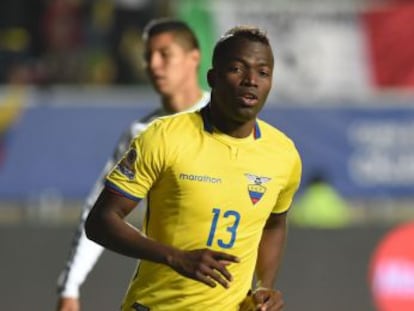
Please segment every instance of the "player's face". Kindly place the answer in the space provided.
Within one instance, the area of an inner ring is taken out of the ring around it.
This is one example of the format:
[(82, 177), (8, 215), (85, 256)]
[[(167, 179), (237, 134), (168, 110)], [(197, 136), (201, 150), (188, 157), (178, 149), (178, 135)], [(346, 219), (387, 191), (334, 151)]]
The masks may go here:
[(171, 95), (178, 90), (185, 84), (189, 77), (189, 72), (196, 72), (199, 58), (194, 55), (199, 52), (196, 50), (189, 50), (185, 48), (175, 39), (174, 34), (166, 32), (167, 33), (162, 33), (149, 38), (146, 44), (145, 58), (147, 71), (152, 84), (158, 93), (167, 96)]
[(245, 39), (237, 39), (230, 47), (220, 61), (218, 67), (209, 72), (209, 82), (213, 89), (214, 100), (224, 117), (235, 122), (245, 122), (254, 119), (263, 107), (272, 85), (273, 65), (273, 55), (270, 47), (260, 42), (256, 42)]

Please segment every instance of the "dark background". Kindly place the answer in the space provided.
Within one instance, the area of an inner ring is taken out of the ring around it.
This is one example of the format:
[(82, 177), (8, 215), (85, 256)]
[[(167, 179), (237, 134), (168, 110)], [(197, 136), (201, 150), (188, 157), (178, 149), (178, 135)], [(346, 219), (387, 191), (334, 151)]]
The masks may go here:
[[(352, 310), (373, 311), (367, 279), (367, 270), (371, 254), (379, 240), (388, 229), (384, 227), (359, 227), (337, 230), (302, 229), (291, 227), (286, 252), (277, 287), (283, 291), (286, 303), (286, 311), (347, 311)], [(73, 225), (55, 227), (25, 225), (0, 226), (0, 244), (2, 248), (0, 260), (2, 268), (0, 286), (1, 297), (0, 310), (53, 310), (57, 299), (56, 292), (56, 281), (66, 257), (73, 233)], [(82, 287), (81, 301), (83, 310), (119, 310), (120, 301), (135, 267), (135, 260), (106, 251)]]

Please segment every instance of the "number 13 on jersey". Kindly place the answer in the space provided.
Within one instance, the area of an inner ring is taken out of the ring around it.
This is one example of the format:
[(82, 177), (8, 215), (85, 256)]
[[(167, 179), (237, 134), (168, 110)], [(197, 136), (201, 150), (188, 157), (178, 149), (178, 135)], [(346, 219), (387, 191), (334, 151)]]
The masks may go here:
[[(207, 242), (207, 246), (212, 246), (215, 244), (224, 249), (232, 248), (236, 240), (238, 226), (240, 222), (240, 215), (237, 211), (231, 210), (223, 211), (218, 208), (213, 208), (212, 211), (213, 216), (209, 234)], [(226, 227), (226, 231), (228, 234), (228, 238), (224, 239), (216, 239), (215, 237), (219, 221), (225, 221), (230, 224)]]

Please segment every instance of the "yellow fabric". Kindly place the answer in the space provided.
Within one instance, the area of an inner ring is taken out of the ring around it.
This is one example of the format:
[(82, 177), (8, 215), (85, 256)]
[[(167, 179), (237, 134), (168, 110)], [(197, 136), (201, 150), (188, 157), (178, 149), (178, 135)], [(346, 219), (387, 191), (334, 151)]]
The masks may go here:
[[(257, 249), (263, 227), (270, 213), (282, 213), (288, 209), (299, 183), (301, 172), (301, 161), (294, 144), (284, 134), (262, 121), (257, 121), (262, 136), (256, 139), (252, 136), (242, 139), (236, 139), (215, 131), (211, 133), (205, 129), (200, 111), (162, 118), (155, 121), (139, 136), (132, 142), (130, 151), (111, 172), (107, 178), (108, 185), (115, 188), (133, 198), (148, 197), (148, 217), (145, 229), (147, 236), (166, 244), (182, 249), (190, 250), (208, 247), (215, 250), (228, 252), (241, 258), (241, 262), (228, 266), (235, 279), (228, 290), (219, 285), (215, 288), (210, 288), (203, 284), (181, 276), (167, 266), (141, 261), (134, 279), (132, 280), (123, 305), (123, 310), (132, 310), (131, 306), (136, 302), (149, 307), (151, 311), (166, 310), (238, 310), (240, 304), (245, 297), (251, 284), (257, 253)], [(251, 197), (257, 198), (255, 205)]]

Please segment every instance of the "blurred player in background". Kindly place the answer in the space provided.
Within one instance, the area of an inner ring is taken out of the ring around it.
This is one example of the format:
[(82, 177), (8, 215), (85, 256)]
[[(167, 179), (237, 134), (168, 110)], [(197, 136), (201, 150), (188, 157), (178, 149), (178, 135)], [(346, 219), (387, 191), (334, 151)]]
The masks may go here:
[(116, 163), (128, 147), (131, 139), (146, 128), (149, 122), (158, 117), (183, 111), (199, 109), (208, 103), (210, 95), (201, 89), (197, 80), (198, 69), (201, 56), (198, 41), (194, 33), (185, 22), (169, 19), (158, 19), (150, 22), (144, 30), (143, 37), (145, 48), (145, 60), (148, 75), (153, 86), (160, 96), (161, 107), (142, 119), (133, 123), (128, 130), (121, 138), (112, 157), (107, 162), (101, 176), (88, 196), (84, 205), (79, 225), (75, 235), (69, 257), (64, 269), (59, 277), (58, 284), (59, 299), (57, 309), (59, 311), (80, 311), (79, 288), (103, 251), (102, 247), (85, 238), (84, 223), (90, 210), (103, 187), (104, 177), (112, 166)]
[[(141, 259), (123, 302), (122, 310), (165, 310), (217, 310), (234, 311), (246, 308), (244, 303), (248, 298), (254, 302), (251, 310), (282, 310), (284, 304), (280, 292), (273, 288), (285, 245), (287, 212), (299, 185), (301, 173), (301, 160), (293, 142), (277, 129), (257, 118), (271, 89), (274, 62), (272, 49), (266, 35), (258, 28), (241, 26), (230, 30), (216, 44), (213, 54), (212, 68), (208, 73), (208, 81), (212, 90), (210, 103), (201, 110), (158, 119), (133, 140), (129, 149), (106, 178), (106, 185), (89, 214), (85, 226), (87, 236), (109, 249), (130, 257)], [(142, 233), (124, 219), (143, 198), (148, 198), (148, 209)], [(248, 296), (255, 271), (257, 282), (252, 296)]]
[(315, 172), (310, 178), (308, 182), (304, 184), (304, 190), (295, 201), (294, 207), (290, 216), (290, 223), (297, 226), (318, 228), (323, 229), (336, 229), (345, 227), (351, 225), (352, 217), (351, 210), (345, 199), (329, 181), (323, 173), (319, 172)]

